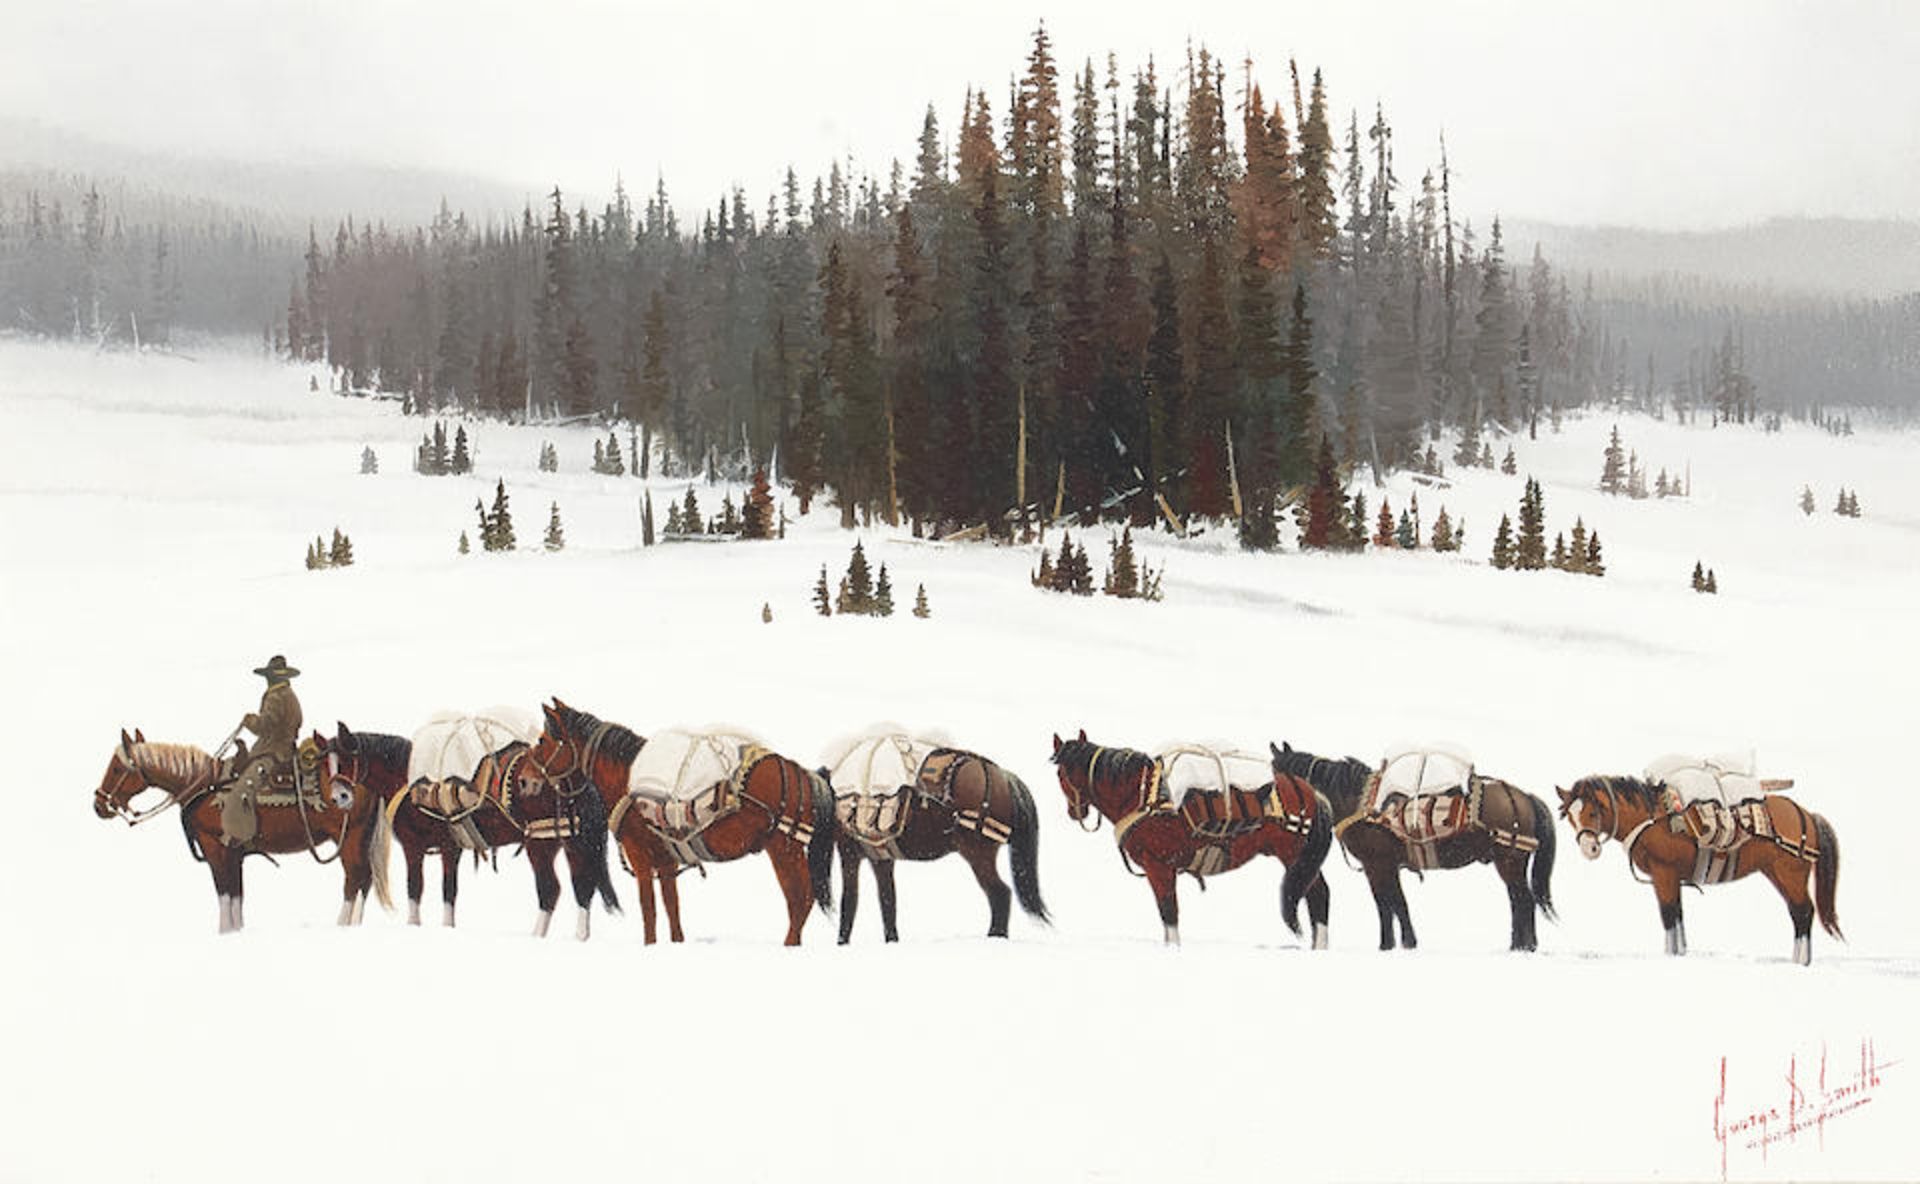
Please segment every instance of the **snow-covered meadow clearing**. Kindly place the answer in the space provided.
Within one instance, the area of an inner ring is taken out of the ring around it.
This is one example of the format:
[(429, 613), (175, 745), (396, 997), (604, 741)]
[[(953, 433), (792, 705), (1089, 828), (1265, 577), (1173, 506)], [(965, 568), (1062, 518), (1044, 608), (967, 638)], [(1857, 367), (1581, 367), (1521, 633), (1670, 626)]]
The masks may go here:
[[(475, 424), (472, 476), (421, 478), (409, 466), (422, 426), (392, 404), (308, 393), (308, 371), (222, 351), (146, 359), (0, 340), (0, 630), (10, 835), (1, 865), (10, 966), (0, 1016), (0, 1179), (384, 1178), (1439, 1179), (1912, 1178), (1920, 1080), (1912, 726), (1920, 596), (1920, 440), (1869, 428), (1846, 440), (1791, 423), (1779, 434), (1622, 418), (1621, 433), (1649, 470), (1691, 471), (1691, 499), (1631, 502), (1595, 490), (1610, 420), (1591, 416), (1515, 444), (1521, 476), (1451, 469), (1444, 489), (1397, 476), (1367, 497), (1466, 519), (1463, 553), (1243, 556), (1225, 536), (1135, 539), (1146, 561), (1166, 565), (1164, 604), (1059, 598), (1027, 586), (1036, 549), (934, 544), (867, 530), (904, 610), (890, 620), (815, 617), (808, 594), (823, 562), (837, 578), (852, 540), (819, 508), (778, 543), (639, 547), (638, 479), (590, 475), (591, 430)], [(809, 762), (876, 719), (940, 729), (1021, 774), (1042, 803), (1041, 884), (1058, 923), (987, 942), (985, 902), (959, 859), (900, 871), (901, 943), (883, 947), (870, 880), (853, 946), (816, 914), (799, 951), (779, 947), (785, 917), (764, 859), (683, 880), (687, 944), (642, 947), (630, 879), (618, 880), (627, 916), (597, 919), (591, 942), (527, 937), (535, 909), (524, 860), (464, 872), (459, 929), (412, 928), (375, 911), (360, 930), (337, 930), (338, 868), (249, 860), (246, 932), (217, 938), (214, 893), (169, 819), (135, 831), (94, 818), (88, 800), (122, 727), (211, 748), (259, 698), (253, 668), (277, 652), (296, 664), (308, 726), (407, 733), (438, 709), (560, 698), (641, 731), (726, 720)], [(1786, 908), (1758, 878), (1687, 896), (1689, 956), (1665, 958), (1652, 891), (1631, 881), (1616, 845), (1589, 864), (1564, 829), (1540, 954), (1508, 955), (1505, 892), (1486, 866), (1408, 879), (1419, 950), (1382, 954), (1364, 879), (1332, 855), (1332, 950), (1309, 952), (1280, 925), (1272, 861), (1181, 891), (1183, 947), (1166, 949), (1148, 890), (1123, 872), (1110, 835), (1075, 831), (1048, 762), (1050, 734), (1082, 728), (1106, 744), (1217, 738), (1262, 752), (1267, 740), (1374, 761), (1395, 741), (1445, 739), (1537, 795), (1591, 772), (1633, 772), (1664, 752), (1756, 749), (1762, 775), (1797, 778), (1794, 797), (1833, 820), (1845, 853), (1838, 896), (1847, 944), (1816, 935), (1812, 968), (1794, 967)], [(1484, 560), (1527, 474), (1544, 484), (1549, 537), (1582, 517), (1604, 542), (1607, 577), (1493, 571)], [(520, 553), (455, 554), (499, 476), (512, 495)], [(1825, 1125), (1760, 1149), (1740, 1120), (1773, 1109), (1772, 1133), (1791, 1120), (1789, 1070)], [(302, 548), (338, 525), (353, 537), (354, 568), (307, 572)], [(1866, 1042), (1882, 1067), (1860, 1094), (1824, 1099), (1850, 1084)], [(551, 500), (566, 521), (566, 551), (537, 550)], [(1696, 558), (1717, 571), (1718, 597), (1688, 590)], [(1861, 520), (1830, 512), (1840, 485), (1859, 493)], [(562, 472), (535, 471), (541, 441), (559, 445)], [(687, 484), (654, 480), (657, 516)], [(903, 612), (924, 582), (933, 618)]]

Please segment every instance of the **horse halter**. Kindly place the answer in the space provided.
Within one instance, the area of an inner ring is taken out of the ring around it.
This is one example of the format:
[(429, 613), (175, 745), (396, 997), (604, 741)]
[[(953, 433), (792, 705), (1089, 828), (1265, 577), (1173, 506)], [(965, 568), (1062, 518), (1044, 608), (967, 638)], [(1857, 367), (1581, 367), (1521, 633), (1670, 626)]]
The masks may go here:
[[(1605, 833), (1594, 827), (1576, 824), (1576, 841), (1586, 850), (1586, 840), (1592, 838), (1594, 848), (1590, 858), (1595, 857), (1606, 841), (1619, 838), (1620, 815), (1617, 795), (1610, 781), (1603, 778), (1598, 785), (1607, 793), (1607, 811), (1610, 825)], [(1572, 812), (1575, 804), (1586, 804), (1586, 791), (1575, 789), (1575, 796), (1562, 804), (1560, 814), (1570, 822), (1575, 822)]]
[[(586, 770), (588, 754), (568, 730), (563, 726), (557, 735), (551, 732), (543, 733), (543, 738), (553, 738), (560, 749), (568, 754), (567, 768), (558, 776), (535, 755), (539, 746), (537, 742), (527, 748), (520, 757), (538, 773), (541, 783), (553, 786), (557, 795), (563, 798), (576, 796), (587, 777)], [(536, 789), (528, 791), (530, 796), (540, 792)]]
[[(131, 753), (124, 748), (117, 748), (114, 756), (112, 776), (97, 787), (93, 795), (96, 812), (128, 819), (131, 825), (137, 814), (130, 806), (131, 798), (149, 784), (145, 770)], [(131, 782), (122, 796), (122, 780)]]
[[(1093, 833), (1098, 831), (1104, 815), (1093, 801), (1094, 770), (1098, 757), (1105, 750), (1097, 746), (1090, 746), (1091, 750), (1088, 758), (1085, 776), (1086, 789), (1083, 791), (1075, 785), (1070, 775), (1061, 779), (1069, 800), (1069, 815), (1084, 832)], [(1090, 814), (1093, 820), (1092, 826), (1086, 824)]]

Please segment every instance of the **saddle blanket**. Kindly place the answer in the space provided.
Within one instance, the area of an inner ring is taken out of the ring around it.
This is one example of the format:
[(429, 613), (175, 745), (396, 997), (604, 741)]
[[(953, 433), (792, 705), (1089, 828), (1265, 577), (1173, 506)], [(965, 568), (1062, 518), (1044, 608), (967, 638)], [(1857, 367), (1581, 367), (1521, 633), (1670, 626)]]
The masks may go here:
[(1159, 768), (1159, 789), (1169, 803), (1179, 807), (1194, 790), (1224, 795), (1230, 790), (1257, 792), (1263, 787), (1270, 787), (1274, 778), (1268, 758), (1238, 751), (1217, 749), (1199, 745), (1180, 745), (1163, 750), (1156, 757)]
[(514, 743), (536, 743), (542, 730), (540, 720), (531, 713), (510, 707), (494, 707), (476, 714), (450, 712), (438, 714), (413, 734), (408, 770), (408, 784), (433, 783), (470, 783), (483, 759)]
[(1730, 851), (1750, 837), (1772, 839), (1777, 836), (1765, 800), (1750, 800), (1728, 806), (1712, 800), (1700, 800), (1674, 813), (1673, 830), (1688, 833), (1703, 850)]
[(630, 767), (628, 789), (634, 797), (661, 800), (681, 799), (690, 801), (707, 796), (716, 786), (731, 786), (740, 772), (748, 749), (760, 749), (759, 741), (743, 733), (719, 730), (702, 732), (670, 729), (651, 735)]
[(1670, 810), (1677, 813), (1699, 802), (1711, 802), (1726, 807), (1763, 798), (1769, 786), (1754, 775), (1754, 756), (1750, 753), (1699, 757), (1668, 755), (1651, 762), (1646, 769), (1647, 780), (1664, 785)]

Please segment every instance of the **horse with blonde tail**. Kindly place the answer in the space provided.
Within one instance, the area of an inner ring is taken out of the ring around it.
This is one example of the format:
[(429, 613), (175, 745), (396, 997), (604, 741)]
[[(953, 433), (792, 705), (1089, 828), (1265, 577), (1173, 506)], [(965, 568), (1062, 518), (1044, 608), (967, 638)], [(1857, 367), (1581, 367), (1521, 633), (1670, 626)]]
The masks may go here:
[[(360, 924), (368, 891), (378, 889), (382, 905), (390, 906), (383, 879), (375, 877), (370, 853), (381, 816), (376, 796), (328, 781), (313, 740), (302, 745), (296, 757), (300, 772), (292, 792), (260, 795), (257, 801), (257, 832), (243, 843), (228, 843), (215, 783), (221, 774), (221, 763), (198, 746), (150, 742), (137, 730), (131, 737), (123, 730), (93, 797), (94, 812), (103, 819), (119, 817), (134, 826), (177, 808), (190, 854), (209, 867), (219, 906), (218, 932), (237, 932), (244, 924), (243, 862), (247, 856), (308, 852), (320, 863), (340, 862), (344, 877), (343, 900), (338, 917), (339, 925)], [(137, 810), (132, 801), (149, 788), (163, 792), (165, 800)], [(330, 841), (334, 853), (322, 857), (319, 847)]]

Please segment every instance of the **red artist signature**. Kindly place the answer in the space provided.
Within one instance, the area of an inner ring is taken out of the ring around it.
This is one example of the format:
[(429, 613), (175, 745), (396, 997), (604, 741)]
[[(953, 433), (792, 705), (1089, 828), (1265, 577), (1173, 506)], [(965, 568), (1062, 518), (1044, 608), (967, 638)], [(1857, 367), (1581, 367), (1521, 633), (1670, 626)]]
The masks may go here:
[(1720, 1057), (1718, 1087), (1713, 1106), (1713, 1134), (1720, 1147), (1722, 1180), (1727, 1178), (1729, 1145), (1760, 1151), (1764, 1163), (1770, 1147), (1780, 1143), (1794, 1143), (1811, 1131), (1823, 1150), (1826, 1124), (1871, 1104), (1883, 1082), (1883, 1073), (1899, 1062), (1879, 1060), (1872, 1037), (1860, 1040), (1857, 1058), (1830, 1062), (1825, 1044), (1821, 1046), (1817, 1069), (1810, 1077), (1799, 1066), (1797, 1054), (1790, 1056), (1783, 1089), (1776, 1102), (1743, 1108), (1728, 1105), (1728, 1058)]

